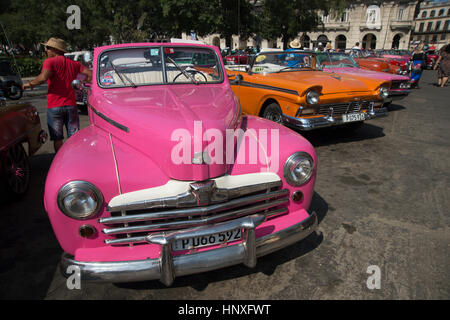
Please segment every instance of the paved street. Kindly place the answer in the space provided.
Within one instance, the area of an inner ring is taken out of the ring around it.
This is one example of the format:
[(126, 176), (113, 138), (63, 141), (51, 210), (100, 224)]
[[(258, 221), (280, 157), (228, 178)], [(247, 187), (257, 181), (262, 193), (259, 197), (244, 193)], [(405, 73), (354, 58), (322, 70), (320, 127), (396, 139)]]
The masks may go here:
[[(251, 299), (450, 299), (450, 293), (450, 97), (450, 87), (442, 89), (432, 85), (436, 72), (426, 71), (422, 79), (421, 88), (413, 91), (407, 98), (391, 106), (388, 117), (369, 121), (354, 133), (333, 129), (322, 130), (308, 133), (307, 137), (315, 147), (319, 158), (319, 168), (312, 209), (318, 213), (320, 220), (320, 235), (313, 234), (304, 241), (260, 259), (255, 270), (241, 265), (202, 274), (178, 278), (172, 287), (168, 288), (156, 281), (133, 284), (98, 284), (82, 283), (82, 290), (69, 290), (58, 269), (61, 250), (55, 237), (43, 206), (43, 196), (46, 174), (53, 158), (53, 147), (49, 141), (31, 160), (32, 178), (29, 194), (20, 202), (4, 205), (0, 209), (2, 224), (0, 259), (0, 298), (61, 299)], [(46, 129), (45, 102), (45, 87), (32, 91), (27, 91), (22, 101), (32, 101), (39, 109), (42, 124)], [(369, 290), (366, 284), (368, 266), (378, 266), (381, 271), (381, 289)], [(82, 127), (87, 125), (87, 114), (81, 114)]]

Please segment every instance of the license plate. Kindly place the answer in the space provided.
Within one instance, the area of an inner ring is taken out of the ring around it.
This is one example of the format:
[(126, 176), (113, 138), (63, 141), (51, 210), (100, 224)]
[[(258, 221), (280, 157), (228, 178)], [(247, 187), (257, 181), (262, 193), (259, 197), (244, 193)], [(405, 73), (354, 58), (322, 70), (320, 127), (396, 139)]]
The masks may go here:
[(365, 119), (365, 114), (363, 113), (355, 113), (351, 114), (346, 114), (342, 116), (342, 118), (343, 122), (347, 122), (364, 121)]
[(219, 244), (225, 243), (242, 239), (242, 229), (236, 229), (230, 231), (208, 235), (206, 236), (197, 237), (185, 239), (175, 241), (172, 245), (172, 251), (180, 251), (193, 249)]

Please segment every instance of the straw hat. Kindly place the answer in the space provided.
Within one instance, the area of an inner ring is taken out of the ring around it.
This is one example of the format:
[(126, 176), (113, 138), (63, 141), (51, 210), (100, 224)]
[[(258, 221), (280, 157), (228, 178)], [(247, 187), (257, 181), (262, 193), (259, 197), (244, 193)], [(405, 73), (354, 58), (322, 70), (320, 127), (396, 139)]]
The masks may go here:
[(296, 49), (301, 48), (301, 44), (300, 44), (299, 40), (296, 39), (294, 40), (289, 44), (291, 48), (295, 48)]
[(67, 52), (67, 45), (65, 41), (61, 39), (52, 37), (45, 43), (41, 43), (42, 45), (50, 47), (56, 49), (65, 53)]

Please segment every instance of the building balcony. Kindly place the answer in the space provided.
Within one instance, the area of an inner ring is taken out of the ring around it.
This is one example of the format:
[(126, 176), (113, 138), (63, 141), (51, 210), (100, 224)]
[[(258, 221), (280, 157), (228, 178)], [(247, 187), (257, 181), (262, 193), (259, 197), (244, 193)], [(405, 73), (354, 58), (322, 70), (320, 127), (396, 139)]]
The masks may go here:
[(413, 29), (414, 22), (411, 20), (408, 20), (404, 21), (392, 21), (390, 22), (390, 26), (391, 30), (404, 30), (408, 31)]
[(361, 22), (359, 27), (360, 31), (370, 30), (377, 31), (381, 31), (382, 29), (382, 28), (381, 24), (376, 25), (378, 24), (373, 25), (369, 24), (366, 22)]
[(349, 31), (350, 29), (350, 23), (348, 22), (332, 22), (328, 23), (325, 23), (324, 27), (326, 31)]

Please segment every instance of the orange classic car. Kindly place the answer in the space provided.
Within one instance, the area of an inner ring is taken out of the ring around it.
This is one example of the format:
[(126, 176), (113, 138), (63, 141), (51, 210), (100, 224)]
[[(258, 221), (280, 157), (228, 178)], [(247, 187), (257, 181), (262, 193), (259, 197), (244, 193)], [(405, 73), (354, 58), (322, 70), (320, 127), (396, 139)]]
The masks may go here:
[(344, 124), (356, 128), (366, 120), (381, 116), (385, 116), (388, 112), (382, 106), (389, 93), (390, 81), (367, 78), (363, 79), (350, 76), (324, 72), (316, 68), (316, 57), (314, 53), (301, 51), (277, 51), (273, 52), (264, 52), (256, 55), (249, 66), (227, 66), (227, 73), (233, 90), (240, 101), (243, 113), (260, 116), (276, 122), (295, 127), (301, 130), (309, 130), (317, 128)]

